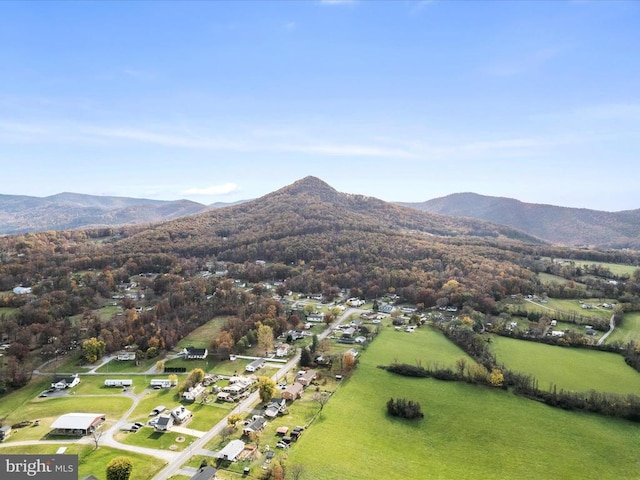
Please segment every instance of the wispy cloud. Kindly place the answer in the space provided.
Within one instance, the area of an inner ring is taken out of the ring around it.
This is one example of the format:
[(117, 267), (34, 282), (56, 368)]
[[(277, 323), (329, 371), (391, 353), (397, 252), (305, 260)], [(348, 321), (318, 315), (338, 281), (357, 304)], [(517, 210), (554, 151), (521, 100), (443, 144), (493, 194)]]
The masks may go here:
[(198, 187), (192, 188), (185, 190), (180, 194), (184, 195), (192, 195), (215, 196), (219, 196), (228, 195), (232, 193), (238, 192), (240, 190), (237, 184), (233, 183), (227, 183), (219, 185), (214, 185), (207, 187), (200, 188)]
[(322, 4), (329, 5), (339, 5), (350, 4), (354, 4), (358, 1), (356, 0), (320, 0), (321, 5)]
[(505, 77), (525, 74), (540, 68), (560, 55), (564, 48), (558, 47), (549, 47), (527, 54), (521, 56), (517, 58), (504, 61), (499, 61), (484, 68), (484, 73), (492, 76)]

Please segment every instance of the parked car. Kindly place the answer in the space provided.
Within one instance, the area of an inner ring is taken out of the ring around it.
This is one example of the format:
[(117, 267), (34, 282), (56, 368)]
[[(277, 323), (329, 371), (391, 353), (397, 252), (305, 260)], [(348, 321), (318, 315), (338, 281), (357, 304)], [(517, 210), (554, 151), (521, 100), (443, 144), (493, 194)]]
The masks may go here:
[(289, 445), (287, 443), (280, 441), (278, 443), (277, 441), (276, 447), (279, 448), (285, 449), (289, 448)]

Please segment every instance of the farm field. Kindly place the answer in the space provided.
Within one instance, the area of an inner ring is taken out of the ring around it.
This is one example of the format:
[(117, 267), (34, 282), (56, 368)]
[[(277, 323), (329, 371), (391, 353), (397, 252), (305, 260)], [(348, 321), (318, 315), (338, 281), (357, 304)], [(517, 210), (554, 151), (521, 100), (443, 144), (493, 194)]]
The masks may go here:
[[(428, 332), (425, 339), (437, 348), (423, 348), (419, 342), (396, 343), (393, 331), (385, 330), (362, 355), (357, 371), (335, 394), (313, 425), (288, 453), (288, 464), (304, 464), (306, 477), (321, 480), (341, 478), (358, 479), (382, 478), (389, 479), (421, 478), (426, 479), (520, 479), (561, 478), (606, 479), (635, 478), (640, 457), (636, 447), (640, 434), (636, 424), (593, 415), (568, 412), (515, 396), (502, 390), (459, 383), (399, 377), (377, 368), (394, 360), (414, 362), (419, 357), (426, 363), (448, 363), (464, 355), (435, 332)], [(418, 422), (391, 418), (386, 415), (385, 404), (389, 397), (402, 397), (420, 402), (426, 417)], [(616, 449), (598, 449), (593, 445), (616, 445)], [(436, 345), (443, 346), (445, 359)], [(406, 339), (416, 338), (404, 333)]]
[[(614, 310), (601, 307), (597, 307), (589, 309), (582, 308), (579, 301), (571, 299), (559, 299), (549, 298), (547, 302), (543, 303), (531, 301), (523, 301), (516, 304), (512, 303), (508, 304), (508, 311), (523, 310), (529, 312), (536, 312), (550, 316), (550, 317), (559, 316), (564, 319), (575, 318), (578, 323), (587, 324), (591, 318), (609, 322)], [(614, 301), (606, 299), (591, 299), (584, 302), (596, 305), (603, 303), (615, 303)]]
[[(541, 282), (541, 283), (546, 284), (552, 283), (565, 284), (570, 280), (568, 280), (560, 276), (555, 275), (542, 272), (537, 274), (537, 275)], [(582, 284), (577, 283), (577, 285), (583, 288), (586, 288), (586, 286)]]
[(492, 350), (495, 354), (498, 362), (515, 371), (532, 375), (538, 380), (540, 389), (546, 389), (555, 383), (558, 389), (576, 391), (587, 391), (592, 390), (622, 394), (637, 393), (640, 389), (640, 374), (626, 364), (623, 357), (614, 353), (595, 351), (583, 349), (561, 347), (496, 336), (492, 338)]
[(607, 268), (615, 275), (618, 276), (627, 275), (631, 276), (639, 267), (631, 265), (619, 264), (602, 262), (592, 261), (588, 261), (574, 260), (572, 261), (576, 266), (580, 266), (582, 267), (590, 265), (596, 265)]
[(622, 342), (624, 345), (630, 341), (640, 341), (640, 312), (634, 312), (630, 313), (625, 313), (621, 327), (616, 327), (612, 334), (607, 338), (606, 343), (611, 343), (617, 341)]

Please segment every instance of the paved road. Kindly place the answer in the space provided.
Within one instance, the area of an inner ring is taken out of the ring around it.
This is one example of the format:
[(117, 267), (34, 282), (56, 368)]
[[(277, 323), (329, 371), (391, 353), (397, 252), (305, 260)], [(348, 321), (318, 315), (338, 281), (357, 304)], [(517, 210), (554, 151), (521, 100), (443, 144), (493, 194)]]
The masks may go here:
[[(165, 480), (178, 473), (182, 465), (188, 461), (193, 455), (202, 454), (205, 446), (226, 427), (227, 423), (226, 417), (217, 424), (200, 438), (193, 442), (191, 447), (182, 452), (175, 458), (171, 460), (169, 464), (154, 477), (153, 480)], [(259, 396), (259, 392), (255, 391), (228, 414), (246, 412), (252, 409), (253, 405), (258, 402)], [(272, 376), (275, 381), (279, 380), (291, 370), (297, 367), (300, 357), (300, 352), (293, 356), (281, 369)], [(325, 339), (331, 332), (331, 330), (344, 321), (352, 314), (361, 311), (356, 309), (347, 309), (334, 323), (318, 335), (319, 339)]]
[(611, 316), (610, 321), (610, 329), (598, 340), (597, 345), (601, 345), (615, 329), (615, 314)]

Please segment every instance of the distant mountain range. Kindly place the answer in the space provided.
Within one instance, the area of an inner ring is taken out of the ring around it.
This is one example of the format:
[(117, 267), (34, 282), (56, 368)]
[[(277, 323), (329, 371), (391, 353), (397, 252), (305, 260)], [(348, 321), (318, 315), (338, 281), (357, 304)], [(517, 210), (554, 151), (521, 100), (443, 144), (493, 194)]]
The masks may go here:
[(509, 198), (487, 196), (471, 193), (458, 193), (420, 203), (403, 203), (402, 205), (421, 210), (454, 217), (479, 219), (512, 227), (549, 242), (575, 246), (591, 246), (613, 248), (640, 248), (640, 209), (627, 211), (611, 212), (528, 203)]
[(211, 207), (187, 200), (168, 201), (106, 196), (98, 196), (69, 193), (62, 193), (46, 197), (0, 195), (0, 234), (13, 234), (54, 230), (67, 230), (81, 228), (150, 223), (177, 218), (205, 211)]
[[(217, 203), (209, 206), (187, 200), (165, 201), (133, 198), (63, 193), (47, 197), (0, 195), (0, 234), (13, 234), (42, 231), (158, 223), (212, 211), (224, 210), (241, 220), (244, 229), (255, 219), (246, 217), (247, 210), (276, 212), (286, 209), (287, 215), (298, 216), (303, 204), (316, 214), (323, 210), (322, 216), (338, 215), (345, 219), (344, 214), (373, 215), (379, 221), (398, 227), (440, 235), (449, 235), (504, 236), (529, 242), (543, 241), (573, 246), (590, 246), (612, 248), (640, 248), (640, 210), (610, 212), (525, 203), (514, 199), (466, 193), (454, 194), (420, 203), (389, 203), (375, 198), (338, 192), (316, 177), (307, 177), (259, 199), (232, 203)], [(351, 220), (367, 224), (372, 218)], [(420, 215), (415, 211), (422, 211), (437, 215)], [(292, 194), (296, 197), (294, 203), (288, 204)]]

